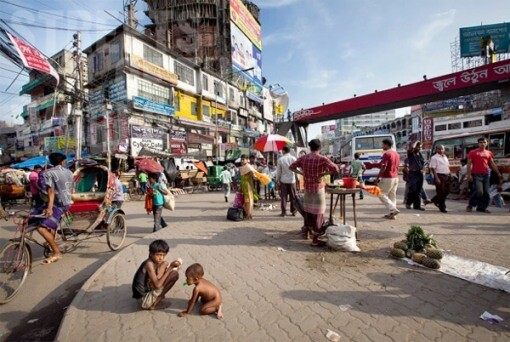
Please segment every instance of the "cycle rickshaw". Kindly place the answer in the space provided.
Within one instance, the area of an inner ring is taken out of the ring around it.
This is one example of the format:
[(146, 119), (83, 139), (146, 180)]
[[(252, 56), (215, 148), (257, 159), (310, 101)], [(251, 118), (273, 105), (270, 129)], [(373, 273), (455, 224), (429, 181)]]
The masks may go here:
[[(55, 232), (55, 240), (62, 253), (71, 252), (81, 242), (90, 238), (106, 235), (107, 244), (111, 250), (116, 250), (121, 247), (125, 239), (127, 232), (125, 213), (119, 208), (111, 204), (115, 189), (115, 175), (103, 166), (97, 165), (80, 167), (74, 172), (75, 188), (72, 197), (74, 203), (62, 217), (59, 227)], [(33, 235), (38, 226), (29, 225), (29, 218), (41, 218), (42, 216), (31, 215), (28, 211), (9, 212), (9, 214), (17, 226), (14, 238), (9, 241), (0, 251), (0, 304), (6, 303), (14, 298), (21, 288), (29, 273), (32, 265), (32, 253), (30, 243), (34, 243), (44, 248), (44, 257), (49, 257), (52, 253), (51, 249), (47, 243), (38, 241), (38, 232)]]

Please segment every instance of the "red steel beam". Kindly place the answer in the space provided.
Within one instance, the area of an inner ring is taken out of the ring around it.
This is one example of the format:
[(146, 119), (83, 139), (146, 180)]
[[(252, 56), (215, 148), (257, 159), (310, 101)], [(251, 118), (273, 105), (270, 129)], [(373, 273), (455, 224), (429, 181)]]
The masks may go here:
[(510, 86), (510, 60), (502, 61), (454, 73), (419, 82), (401, 86), (328, 104), (298, 111), (294, 113), (294, 120), (301, 124), (308, 124), (372, 113), (453, 98), (466, 95), (488, 91)]

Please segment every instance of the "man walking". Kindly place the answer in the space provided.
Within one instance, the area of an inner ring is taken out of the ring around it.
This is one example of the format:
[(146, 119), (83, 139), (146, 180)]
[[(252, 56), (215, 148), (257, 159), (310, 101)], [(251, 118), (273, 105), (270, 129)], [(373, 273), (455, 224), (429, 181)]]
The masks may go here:
[(400, 213), (396, 206), (396, 193), (398, 185), (398, 168), (400, 161), (399, 155), (396, 151), (392, 150), (393, 142), (391, 139), (384, 139), (382, 142), (382, 147), (385, 152), (382, 158), (380, 170), (375, 182), (381, 188), (382, 196), (379, 197), (381, 201), (390, 212), (383, 217), (389, 219), (393, 219)]
[(290, 211), (293, 217), (296, 215), (295, 200), (296, 199), (295, 174), (289, 169), (290, 165), (296, 161), (296, 158), (289, 153), (290, 151), (289, 147), (284, 146), (282, 150), (283, 156), (278, 159), (277, 166), (276, 177), (275, 179), (278, 184), (281, 192), (281, 212), (280, 216), (286, 216), (286, 212), (287, 196), (289, 196), (290, 204)]
[(409, 184), (409, 188), (407, 197), (406, 206), (407, 209), (411, 209), (411, 205), (415, 210), (425, 210), (421, 205), (421, 194), (423, 187), (423, 182), (424, 178), (423, 175), (424, 159), (421, 153), (421, 143), (418, 141), (413, 144), (413, 146), (407, 153), (407, 161), (408, 169), (407, 184)]
[(451, 181), (450, 168), (449, 162), (447, 157), (444, 153), (445, 149), (443, 145), (437, 145), (436, 148), (436, 153), (432, 156), (430, 161), (429, 168), (434, 178), (435, 185), (436, 189), (436, 195), (432, 198), (432, 202), (437, 206), (442, 213), (447, 213), (445, 201), (449, 193), (450, 185)]
[(497, 167), (494, 162), (494, 157), (491, 151), (487, 150), (487, 138), (478, 138), (478, 149), (471, 150), (467, 157), (467, 178), (468, 182), (472, 182), (472, 191), (466, 211), (470, 213), (475, 206), (477, 212), (491, 213), (487, 208), (490, 202), (489, 187), (489, 166), (499, 179), (498, 191), (501, 192), (502, 188), (503, 179)]
[[(350, 168), (350, 177), (357, 178), (358, 182), (362, 183), (364, 181), (363, 180), (362, 176), (366, 169), (366, 167), (364, 163), (359, 160), (359, 153), (355, 153), (354, 155), (354, 159), (351, 163)], [(362, 200), (363, 198), (363, 190), (360, 190), (360, 195), (359, 199)]]
[(319, 154), (321, 143), (319, 139), (314, 139), (309, 142), (310, 153), (300, 158), (289, 166), (289, 170), (304, 176), (304, 196), (303, 205), (305, 213), (305, 224), (307, 229), (306, 236), (310, 231), (313, 235), (312, 246), (317, 247), (325, 244), (319, 240), (319, 235), (324, 234), (322, 227), (324, 220), (324, 214), (326, 207), (325, 188), (325, 184), (323, 180), (323, 175), (339, 172), (339, 167), (326, 157)]
[(227, 167), (224, 167), (222, 172), (220, 173), (219, 177), (222, 184), (222, 187), (225, 199), (225, 202), (228, 202), (228, 199), (230, 195), (230, 192), (232, 180), (232, 175), (230, 171), (229, 171)]
[(39, 165), (35, 165), (32, 172), (29, 174), (30, 190), (32, 197), (33, 207), (35, 208), (39, 208), (44, 205), (44, 201), (42, 199), (39, 194), (39, 188), (38, 184), (39, 174), (42, 170), (42, 167)]

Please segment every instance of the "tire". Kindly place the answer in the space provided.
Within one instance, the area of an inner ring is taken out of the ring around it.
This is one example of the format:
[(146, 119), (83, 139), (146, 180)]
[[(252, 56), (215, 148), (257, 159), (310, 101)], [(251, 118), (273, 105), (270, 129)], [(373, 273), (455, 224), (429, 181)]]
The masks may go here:
[(130, 199), (135, 201), (139, 201), (143, 199), (144, 195), (141, 189), (139, 188), (131, 188), (128, 192)]
[[(0, 252), (0, 305), (10, 301), (18, 294), (24, 283), (29, 273), (31, 266), (31, 254), (28, 247), (19, 243), (21, 242), (9, 242)], [(22, 248), (20, 253), (20, 247)]]
[(126, 220), (124, 215), (120, 213), (115, 213), (111, 220), (111, 221), (107, 228), (107, 241), (109, 248), (113, 251), (118, 250), (122, 245), (125, 239), (127, 232)]
[(449, 188), (450, 193), (457, 194), (461, 193), (460, 192), (460, 185), (458, 180), (455, 176), (451, 181), (450, 186), (450, 190)]

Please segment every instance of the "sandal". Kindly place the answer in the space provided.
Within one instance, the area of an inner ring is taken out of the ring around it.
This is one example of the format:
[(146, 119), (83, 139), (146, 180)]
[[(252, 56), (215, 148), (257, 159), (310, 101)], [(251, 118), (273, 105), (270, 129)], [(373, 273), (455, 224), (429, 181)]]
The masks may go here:
[(44, 265), (48, 265), (52, 263), (56, 262), (61, 259), (62, 259), (62, 255), (54, 256), (55, 255), (48, 257), (49, 258), (43, 260), (42, 263)]
[(326, 242), (324, 241), (317, 241), (319, 242), (314, 242), (310, 245), (313, 247), (322, 247), (326, 246)]

